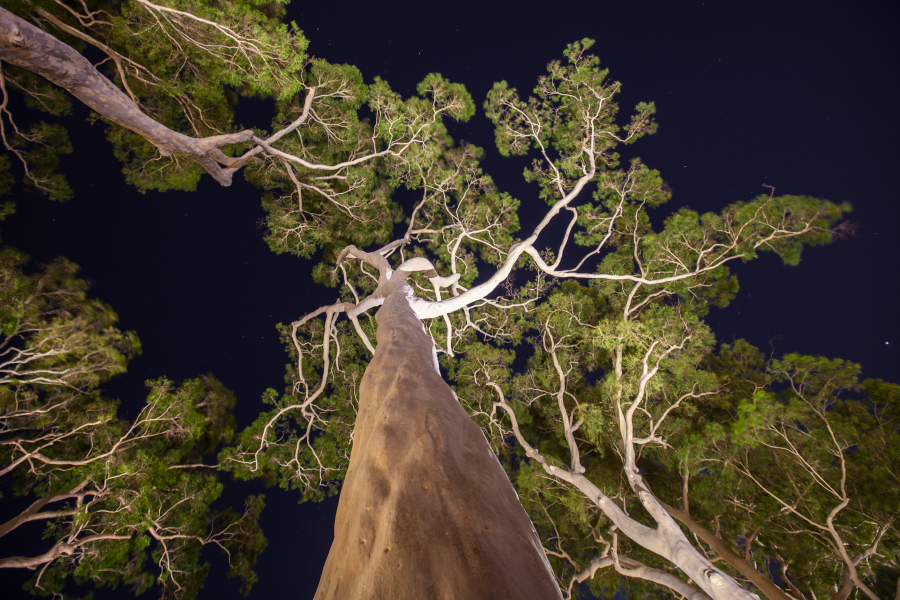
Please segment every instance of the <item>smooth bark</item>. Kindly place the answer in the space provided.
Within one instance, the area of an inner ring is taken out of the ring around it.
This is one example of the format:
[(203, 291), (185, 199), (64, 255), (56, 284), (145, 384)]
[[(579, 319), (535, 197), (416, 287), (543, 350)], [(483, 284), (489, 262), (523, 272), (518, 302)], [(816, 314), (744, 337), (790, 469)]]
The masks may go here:
[(62, 556), (70, 556), (74, 553), (78, 546), (74, 544), (68, 544), (60, 541), (49, 550), (43, 554), (32, 557), (17, 556), (0, 559), (0, 569), (33, 569), (53, 561)]
[(706, 543), (726, 562), (737, 570), (771, 600), (792, 600), (783, 590), (762, 574), (747, 560), (731, 550), (726, 543), (694, 520), (689, 513), (661, 502), (662, 505), (671, 516), (679, 521)]
[[(832, 596), (831, 600), (846, 600), (850, 595), (856, 586), (851, 576), (850, 570), (845, 563), (842, 575), (842, 587)], [(871, 547), (859, 553), (852, 558), (852, 566), (857, 566), (861, 561), (866, 559), (876, 553), (877, 549), (877, 541)], [(897, 585), (897, 598), (900, 599), (900, 578), (898, 578)]]
[(33, 569), (51, 562), (62, 556), (71, 556), (83, 546), (96, 542), (106, 540), (128, 540), (132, 535), (101, 534), (78, 539), (70, 543), (60, 540), (49, 550), (43, 554), (32, 557), (17, 556), (0, 559), (0, 569)]
[(381, 598), (394, 600), (461, 599), (521, 600), (562, 598), (540, 541), (509, 480), (487, 442), (481, 429), (472, 421), (438, 371), (434, 345), (410, 306), (411, 288), (398, 280), (377, 314), (378, 329), (376, 353), (363, 378), (350, 463), (341, 494), (335, 525), (335, 537), (315, 598), (347, 600)]
[(117, 87), (78, 52), (46, 32), (0, 7), (0, 60), (33, 72), (66, 90), (89, 107), (108, 119), (139, 134), (159, 149), (163, 155), (178, 153), (193, 157), (222, 185), (230, 185), (233, 171), (221, 168), (213, 157), (224, 157), (217, 149), (225, 145), (249, 141), (253, 135), (252, 131), (198, 138), (193, 138), (171, 130), (143, 113), (131, 98)]
[[(60, 494), (50, 496), (46, 496), (34, 502), (25, 510), (15, 517), (0, 525), (0, 537), (4, 536), (18, 527), (23, 524), (31, 521), (47, 519), (75, 514), (76, 510), (65, 510), (59, 511), (41, 512), (41, 509), (48, 504), (74, 498), (83, 497), (82, 490), (90, 481), (86, 479), (68, 491)], [(96, 491), (93, 495), (97, 495)]]

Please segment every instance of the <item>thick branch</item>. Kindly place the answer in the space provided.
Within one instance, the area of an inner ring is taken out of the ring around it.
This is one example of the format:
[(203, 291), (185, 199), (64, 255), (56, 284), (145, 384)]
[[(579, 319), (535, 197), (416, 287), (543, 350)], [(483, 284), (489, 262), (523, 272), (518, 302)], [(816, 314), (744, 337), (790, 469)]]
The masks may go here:
[(36, 501), (25, 510), (15, 517), (0, 525), (0, 537), (4, 536), (21, 525), (31, 521), (73, 514), (71, 511), (66, 511), (40, 512), (45, 505), (70, 498), (79, 493), (87, 484), (87, 479), (67, 492), (51, 496), (47, 496)]
[[(850, 595), (856, 585), (851, 574), (851, 571), (846, 562), (842, 571), (843, 581), (843, 586), (833, 595), (831, 600), (846, 600)], [(888, 526), (882, 526), (879, 530), (873, 543), (870, 547), (853, 556), (850, 561), (854, 569), (862, 561), (875, 554), (881, 538), (887, 530)], [(898, 579), (898, 594), (900, 594), (900, 579)]]
[(528, 443), (520, 431), (515, 413), (507, 403), (500, 387), (491, 381), (486, 383), (496, 391), (500, 400), (494, 403), (507, 413), (512, 423), (513, 433), (529, 458), (538, 462), (548, 474), (575, 487), (589, 499), (616, 525), (618, 529), (636, 543), (675, 564), (711, 597), (717, 600), (752, 600), (758, 597), (742, 588), (733, 580), (718, 569), (704, 557), (687, 540), (676, 524), (664, 513), (664, 519), (657, 518), (650, 503), (653, 495), (641, 489), (638, 493), (642, 503), (660, 524), (655, 529), (645, 526), (632, 518), (592, 482), (582, 474), (552, 465), (541, 453)]
[(537, 240), (539, 235), (551, 220), (564, 208), (577, 197), (596, 172), (592, 165), (592, 169), (579, 180), (570, 192), (556, 203), (535, 228), (531, 236), (511, 247), (504, 262), (488, 280), (459, 295), (437, 302), (430, 302), (415, 298), (412, 302), (413, 309), (420, 318), (432, 318), (453, 312), (485, 298), (507, 278), (521, 255), (526, 252), (533, 251), (533, 245)]
[[(689, 600), (710, 600), (709, 596), (673, 574), (649, 567), (637, 561), (624, 557), (619, 557), (619, 564), (626, 568), (618, 571), (619, 573), (629, 577), (637, 578), (653, 582), (671, 589)], [(596, 559), (584, 570), (575, 576), (574, 580), (578, 583), (582, 583), (593, 577), (598, 569), (615, 566), (615, 560), (609, 556)]]
[(754, 568), (752, 564), (736, 553), (732, 551), (724, 541), (694, 520), (687, 511), (677, 509), (665, 503), (660, 502), (667, 512), (673, 517), (685, 525), (695, 534), (706, 543), (726, 562), (738, 571), (765, 594), (771, 600), (793, 600), (770, 580)]
[(130, 535), (101, 534), (103, 535), (94, 535), (78, 540), (74, 543), (66, 543), (62, 541), (57, 542), (52, 548), (43, 554), (32, 557), (25, 557), (19, 556), (0, 559), (0, 569), (17, 568), (33, 569), (37, 567), (51, 562), (61, 556), (71, 556), (80, 547), (93, 542), (104, 540), (121, 540), (130, 539)]
[(231, 184), (231, 172), (222, 169), (212, 157), (213, 151), (223, 146), (251, 140), (252, 130), (197, 139), (175, 132), (143, 113), (131, 99), (104, 76), (86, 59), (72, 48), (40, 29), (0, 7), (0, 60), (38, 74), (69, 92), (89, 107), (108, 119), (140, 135), (156, 146), (163, 155), (178, 153), (193, 157), (223, 186)]

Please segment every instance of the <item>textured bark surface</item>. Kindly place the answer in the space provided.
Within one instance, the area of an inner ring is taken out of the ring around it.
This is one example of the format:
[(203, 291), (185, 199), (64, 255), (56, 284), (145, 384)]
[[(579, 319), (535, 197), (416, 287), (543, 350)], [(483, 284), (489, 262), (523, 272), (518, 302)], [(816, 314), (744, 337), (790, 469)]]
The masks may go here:
[(341, 493), (335, 524), (335, 538), (315, 596), (316, 600), (388, 599), (393, 600), (557, 599), (562, 598), (539, 539), (512, 486), (478, 426), (469, 417), (436, 369), (432, 341), (415, 315), (402, 288), (391, 295), (377, 314), (377, 349), (361, 383), (360, 402), (349, 469)]

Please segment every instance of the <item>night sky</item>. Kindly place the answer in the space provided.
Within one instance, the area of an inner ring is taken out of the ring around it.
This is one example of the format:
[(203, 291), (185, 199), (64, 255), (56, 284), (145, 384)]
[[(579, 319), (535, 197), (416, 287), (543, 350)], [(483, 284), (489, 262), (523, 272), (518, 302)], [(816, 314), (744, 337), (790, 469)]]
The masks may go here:
[[(488, 151), (484, 166), (501, 188), (521, 200), (532, 216), (521, 219), (526, 229), (544, 207), (521, 174), (527, 161), (500, 158), (481, 104), (492, 83), (504, 79), (525, 94), (568, 43), (588, 36), (598, 41), (592, 50), (623, 88), (618, 101), (624, 121), (638, 101), (655, 101), (659, 132), (622, 151), (659, 170), (674, 192), (673, 200), (653, 217), (658, 225), (669, 212), (686, 205), (702, 212), (768, 192), (763, 184), (775, 186), (777, 194), (802, 194), (853, 203), (857, 236), (805, 252), (799, 267), (785, 267), (773, 255), (736, 267), (741, 287), (737, 298), (726, 310), (713, 309), (708, 319), (722, 342), (739, 336), (779, 354), (796, 351), (861, 362), (865, 376), (898, 381), (900, 196), (897, 183), (900, 86), (897, 36), (900, 20), (893, 2), (594, 2), (545, 3), (526, 9), (483, 3), (296, 2), (287, 12), (310, 39), (311, 55), (357, 65), (368, 83), (378, 75), (407, 97), (426, 74), (435, 71), (467, 86), (479, 110), (469, 123), (449, 126), (454, 139), (473, 142)], [(62, 160), (76, 197), (62, 205), (33, 194), (18, 195), (18, 213), (1, 225), (2, 240), (41, 261), (64, 255), (80, 265), (95, 295), (118, 311), (121, 328), (137, 330), (144, 353), (132, 362), (128, 373), (105, 386), (132, 417), (145, 397), (143, 380), (164, 375), (177, 380), (211, 372), (238, 395), (238, 424), (246, 426), (261, 409), (260, 394), (268, 387), (282, 388), (286, 358), (274, 325), (289, 322), (336, 298), (336, 292), (311, 283), (312, 262), (272, 254), (262, 241), (260, 193), (240, 178), (228, 189), (205, 177), (196, 193), (139, 194), (127, 186), (100, 127), (87, 124), (88, 111), (81, 107), (68, 122), (76, 152)], [(299, 505), (292, 493), (270, 489), (262, 524), (270, 542), (258, 565), (259, 581), (250, 598), (312, 598), (330, 545), (336, 498), (317, 505)], [(239, 106), (239, 124), (269, 127), (271, 106), (255, 100)], [(239, 598), (239, 585), (214, 573), (200, 598)], [(261, 485), (228, 483), (227, 499), (235, 502)], [(22, 573), (0, 573), (0, 590), (19, 589)], [(4, 555), (25, 537), (4, 541)]]

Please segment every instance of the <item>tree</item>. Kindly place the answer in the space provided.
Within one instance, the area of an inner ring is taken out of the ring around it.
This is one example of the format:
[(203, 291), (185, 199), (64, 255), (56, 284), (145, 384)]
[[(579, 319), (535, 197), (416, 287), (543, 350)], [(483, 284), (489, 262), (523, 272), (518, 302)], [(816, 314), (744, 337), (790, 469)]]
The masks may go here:
[[(369, 354), (376, 355), (368, 379), (384, 376), (377, 368), (387, 332), (360, 317), (377, 306), (409, 306), (435, 341), (460, 400), (503, 457), (539, 529), (558, 573), (575, 572), (563, 585), (569, 592), (603, 567), (692, 597), (747, 598), (750, 594), (691, 541), (656, 495), (638, 461), (659, 454), (685, 426), (685, 421), (726, 389), (709, 365), (714, 339), (702, 320), (710, 305), (726, 305), (737, 288), (728, 263), (770, 250), (795, 265), (804, 246), (829, 242), (835, 225), (849, 207), (807, 197), (766, 195), (703, 216), (682, 208), (656, 232), (646, 211), (668, 201), (669, 191), (658, 173), (635, 160), (622, 169), (616, 149), (654, 131), (653, 104), (640, 103), (628, 125), (617, 126), (614, 97), (619, 87), (588, 53), (590, 39), (568, 46), (564, 62), (552, 62), (532, 97), (524, 100), (503, 82), (494, 86), (484, 107), (496, 125), (500, 153), (536, 157), (526, 175), (551, 207), (528, 237), (516, 240), (518, 201), (500, 192), (478, 165), (482, 150), (450, 141), (441, 118), (467, 119), (475, 108), (464, 88), (432, 74), (418, 88), (421, 97), (403, 100), (380, 79), (365, 87), (356, 69), (307, 58), (302, 38), (244, 3), (233, 8), (164, 6), (138, 0), (104, 25), (93, 12), (61, 13), (80, 40), (108, 53), (125, 92), (103, 83), (115, 111), (83, 99), (105, 117), (146, 138), (172, 162), (156, 170), (156, 151), (141, 138), (114, 129), (111, 137), (128, 165), (127, 176), (144, 190), (191, 186), (203, 169), (224, 184), (244, 166), (247, 177), (266, 189), (267, 239), (274, 250), (307, 256), (324, 247), (326, 260), (315, 272), (319, 281), (341, 285), (341, 299), (282, 328), (292, 359), (287, 392), (266, 394), (273, 407), (220, 456), (220, 464), (240, 477), (262, 476), (314, 499), (332, 492), (357, 462), (350, 449), (366, 411), (358, 390)], [(228, 103), (202, 104), (222, 92), (227, 72), (248, 80), (243, 91), (276, 98), (278, 112), (271, 135), (230, 131)], [(0, 43), (0, 58), (25, 69), (44, 70), (39, 53), (25, 51), (61, 43), (44, 32), (7, 18), (16, 31), (29, 31), (28, 44)], [(392, 226), (404, 218), (389, 193), (402, 184), (422, 192), (403, 236), (391, 239)], [(95, 70), (60, 49), (78, 74), (69, 91), (100, 89)], [(513, 349), (535, 332), (536, 353), (524, 375), (513, 374)], [(548, 250), (537, 241), (552, 220), (565, 211), (571, 214), (565, 235)], [(181, 63), (196, 67), (170, 88), (139, 73), (175, 71)], [(556, 522), (575, 516), (580, 553), (569, 552)], [(290, 85), (275, 83), (284, 68), (293, 68)], [(573, 261), (569, 241), (590, 249)], [(595, 455), (619, 456), (619, 470)], [(215, 128), (194, 117), (215, 114)], [(148, 37), (126, 34), (140, 23)], [(365, 101), (373, 121), (358, 118)], [(139, 53), (145, 42), (160, 52)]]
[[(872, 587), (885, 583), (875, 578), (877, 570), (889, 571), (898, 540), (893, 524), (896, 514), (898, 458), (891, 449), (897, 444), (897, 386), (877, 380), (859, 381), (859, 366), (845, 361), (788, 354), (781, 360), (766, 360), (758, 350), (741, 341), (723, 347), (716, 366), (731, 393), (716, 407), (730, 414), (683, 436), (678, 468), (683, 472), (683, 507), (666, 509), (705, 540), (723, 543), (695, 520), (715, 521), (715, 530), (729, 532), (732, 539), (743, 538), (745, 562), (764, 562), (779, 572), (790, 593), (801, 599), (808, 594), (839, 599), (848, 598), (855, 587), (868, 597), (878, 598)], [(695, 479), (693, 515), (688, 510), (689, 480)], [(742, 574), (748, 570), (726, 558)], [(716, 489), (713, 494), (702, 489), (712, 484)], [(715, 477), (696, 477), (705, 470)], [(716, 551), (726, 557), (728, 548)]]
[(195, 463), (233, 433), (233, 418), (228, 417), (235, 398), (210, 375), (178, 386), (163, 378), (150, 382), (147, 402), (131, 423), (117, 417), (117, 402), (98, 394), (96, 387), (111, 376), (124, 371), (128, 358), (141, 350), (135, 333), (118, 331), (111, 308), (86, 296), (87, 284), (76, 278), (77, 267), (61, 259), (29, 275), (24, 272), (26, 257), (8, 248), (0, 254), (0, 327), (0, 476), (12, 480), (15, 494), (37, 498), (27, 508), (0, 525), (0, 538), (18, 528), (44, 524), (44, 552), (31, 556), (0, 557), (0, 568), (37, 571), (27, 586), (44, 595), (60, 593), (68, 578), (114, 588), (125, 583), (138, 593), (158, 584), (164, 597), (193, 598), (210, 568), (199, 560), (203, 546), (219, 546), (228, 555), (232, 576), (240, 577), (248, 590), (254, 581), (253, 564), (266, 543), (256, 523), (264, 502), (261, 497), (248, 497), (243, 513), (213, 511), (210, 507), (223, 490), (215, 474)]
[[(493, 191), (490, 180), (476, 167), (477, 150), (467, 149), (449, 153), (447, 163), (422, 175), (425, 186), (405, 236), (371, 253), (349, 246), (338, 254), (332, 280), (340, 273), (346, 286), (345, 299), (294, 322), (290, 334), (297, 363), (291, 394), (281, 399), (278, 410), (263, 416), (242, 441), (243, 451), (221, 457), (247, 473), (267, 470), (266, 459), (294, 470), (293, 483), (310, 490), (328, 482), (330, 473), (340, 473), (346, 452), (330, 436), (316, 439), (309, 433), (321, 417), (311, 408), (324, 391), (331, 366), (331, 340), (337, 333), (333, 315), (346, 312), (363, 345), (373, 353), (369, 335), (357, 319), (364, 311), (384, 303), (397, 289), (394, 280), (410, 278), (426, 299), (404, 291), (419, 318), (440, 318), (443, 326), (429, 328), (445, 355), (465, 354), (454, 368), (457, 382), (469, 378), (473, 386), (459, 389), (462, 401), (501, 436), (511, 431), (529, 459), (541, 465), (547, 474), (580, 490), (632, 541), (675, 564), (712, 597), (739, 597), (746, 593), (693, 546), (657, 500), (638, 469), (636, 448), (662, 441), (661, 423), (681, 404), (715, 393), (715, 381), (694, 366), (711, 347), (711, 335), (699, 319), (711, 302), (726, 303), (733, 288), (726, 264), (735, 258), (752, 259), (761, 250), (773, 251), (795, 264), (803, 244), (829, 241), (829, 228), (846, 208), (804, 197), (765, 196), (727, 208), (721, 215), (699, 215), (683, 210), (669, 219), (663, 232), (653, 233), (643, 208), (663, 203), (668, 197), (660, 176), (636, 160), (628, 170), (613, 170), (617, 159), (611, 148), (652, 131), (652, 105), (643, 105), (621, 137), (613, 121), (615, 84), (607, 84), (585, 41), (567, 49), (568, 66), (552, 62), (533, 99), (523, 102), (502, 83), (494, 87), (485, 107), (498, 126), (498, 144), (507, 152), (524, 153), (533, 145), (544, 160), (526, 175), (537, 182), (552, 208), (527, 239), (511, 244), (507, 212), (512, 201)], [(582, 360), (608, 372), (606, 406), (614, 406), (628, 485), (657, 526), (651, 528), (631, 517), (585, 475), (575, 434), (592, 412), (594, 420), (602, 418), (603, 409), (592, 411), (568, 390)], [(541, 331), (543, 364), (531, 365), (522, 405), (535, 404), (540, 397), (556, 397), (557, 422), (569, 453), (564, 467), (529, 443), (519, 427), (516, 409), (506, 400), (502, 386), (509, 375), (510, 354), (490, 349), (478, 338), (515, 340), (532, 327)], [(575, 286), (540, 303), (550, 287), (545, 276), (594, 280), (603, 303), (587, 301), (580, 311), (573, 307)], [(525, 254), (533, 260), (539, 275), (509, 299), (488, 300)], [(559, 251), (543, 256), (533, 245), (549, 221), (565, 208), (573, 214)], [(649, 567), (623, 568), (614, 551), (612, 562), (622, 571), (666, 585), (687, 596), (702, 594), (677, 577)], [(594, 249), (572, 269), (561, 268), (561, 257), (575, 224), (586, 228), (575, 240)], [(293, 436), (278, 422), (295, 410), (306, 419), (306, 432)], [(484, 262), (497, 264), (496, 271), (482, 283), (474, 285), (476, 252)], [(598, 185), (594, 205), (570, 206), (595, 177)], [(310, 358), (321, 365), (322, 375), (314, 391), (307, 383)], [(336, 389), (354, 389), (359, 372), (348, 372)], [(602, 255), (597, 272), (579, 270), (592, 255)], [(300, 327), (322, 340), (319, 344), (298, 341)], [(581, 360), (571, 352), (580, 346), (592, 347), (595, 355)], [(309, 326), (311, 317), (326, 315), (322, 330)], [(327, 404), (353, 407), (352, 397)], [(504, 410), (511, 424), (501, 423), (496, 409)], [(442, 301), (440, 288), (451, 287), (451, 297)], [(395, 271), (386, 258), (401, 255)], [(501, 218), (494, 220), (485, 213), (493, 206)], [(546, 384), (554, 378), (559, 388), (547, 392)], [(338, 346), (347, 351), (355, 342), (346, 340)], [(305, 443), (308, 454), (303, 459), (299, 451)], [(608, 352), (605, 365), (597, 350)], [(350, 259), (359, 265), (348, 274)], [(663, 399), (647, 399), (662, 390)], [(484, 400), (486, 389), (498, 394)], [(365, 267), (377, 269), (377, 280)], [(426, 277), (435, 291), (426, 290)]]

